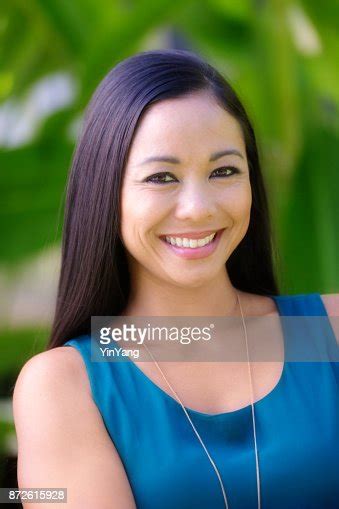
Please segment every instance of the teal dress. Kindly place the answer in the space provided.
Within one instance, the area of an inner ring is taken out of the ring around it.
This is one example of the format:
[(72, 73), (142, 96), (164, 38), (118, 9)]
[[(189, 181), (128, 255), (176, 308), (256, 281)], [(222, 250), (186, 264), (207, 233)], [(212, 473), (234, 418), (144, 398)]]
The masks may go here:
[[(219, 482), (212, 466), (177, 400), (165, 392), (153, 382), (132, 362), (91, 362), (90, 335), (83, 335), (68, 341), (64, 344), (78, 349), (84, 360), (94, 400), (100, 412), (108, 433), (120, 456), (130, 483), (138, 509), (225, 509)], [(339, 362), (327, 362), (285, 362), (280, 380), (270, 393), (255, 403), (256, 430), (261, 484), (261, 509), (339, 509)], [(224, 484), (230, 509), (257, 509), (257, 489), (251, 405), (234, 411), (212, 415), (186, 408), (189, 414), (218, 468)], [(319, 293), (273, 297), (281, 316), (307, 315), (312, 316), (328, 316)], [(308, 336), (326, 356), (338, 349), (334, 333), (329, 321), (325, 319), (328, 326), (320, 331), (310, 330)], [(285, 355), (291, 350), (291, 340), (283, 326)]]

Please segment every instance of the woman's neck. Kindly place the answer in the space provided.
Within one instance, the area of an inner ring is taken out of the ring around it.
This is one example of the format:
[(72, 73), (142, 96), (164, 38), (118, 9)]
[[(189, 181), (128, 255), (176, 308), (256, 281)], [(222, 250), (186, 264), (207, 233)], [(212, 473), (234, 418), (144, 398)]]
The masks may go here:
[(145, 276), (132, 283), (132, 290), (128, 304), (121, 314), (125, 316), (212, 316), (239, 315), (239, 308), (237, 300), (237, 291), (231, 283), (226, 272), (203, 286), (190, 288), (174, 285)]

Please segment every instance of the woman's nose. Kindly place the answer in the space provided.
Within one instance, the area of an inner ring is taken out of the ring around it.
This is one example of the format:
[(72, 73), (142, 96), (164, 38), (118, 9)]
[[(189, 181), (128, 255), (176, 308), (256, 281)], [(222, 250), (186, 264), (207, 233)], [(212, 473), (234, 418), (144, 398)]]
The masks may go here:
[(182, 190), (179, 196), (177, 196), (176, 213), (177, 219), (184, 220), (191, 220), (197, 222), (202, 221), (208, 217), (212, 217), (216, 214), (217, 206), (215, 194), (210, 191), (212, 190), (206, 190), (206, 184), (202, 185), (191, 185)]

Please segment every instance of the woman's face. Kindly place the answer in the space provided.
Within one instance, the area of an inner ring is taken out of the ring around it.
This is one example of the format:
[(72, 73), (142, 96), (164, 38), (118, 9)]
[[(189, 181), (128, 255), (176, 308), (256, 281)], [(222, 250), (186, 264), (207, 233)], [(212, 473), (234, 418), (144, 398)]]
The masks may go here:
[[(205, 91), (184, 97), (162, 101), (151, 106), (144, 115), (136, 132), (127, 163), (122, 189), (121, 232), (124, 245), (127, 251), (130, 267), (135, 277), (154, 277), (176, 285), (196, 287), (220, 276), (225, 270), (225, 263), (245, 235), (249, 224), (252, 199), (245, 145), (240, 126), (234, 118), (218, 105), (215, 99)], [(211, 242), (212, 233), (216, 233)]]

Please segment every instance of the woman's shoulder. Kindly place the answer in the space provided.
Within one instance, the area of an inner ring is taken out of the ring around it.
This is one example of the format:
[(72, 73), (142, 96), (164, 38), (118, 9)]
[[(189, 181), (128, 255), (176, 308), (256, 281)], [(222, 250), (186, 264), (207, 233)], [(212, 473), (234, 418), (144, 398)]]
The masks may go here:
[(29, 446), (31, 438), (45, 433), (47, 428), (58, 434), (58, 430), (54, 426), (53, 422), (60, 423), (66, 414), (68, 421), (75, 431), (79, 408), (87, 415), (91, 414), (93, 405), (85, 390), (81, 386), (82, 380), (79, 360), (74, 353), (65, 347), (57, 347), (37, 354), (30, 358), (22, 367), (16, 380), (13, 392), (13, 414), (19, 445), (25, 449)]
[(339, 293), (324, 294), (320, 294), (316, 292), (312, 293), (281, 294), (275, 295), (265, 295), (253, 294), (246, 292), (242, 292), (238, 290), (241, 300), (246, 303), (249, 314), (255, 314), (259, 315), (274, 314), (276, 308), (275, 299), (280, 300), (303, 300), (320, 296), (320, 297), (328, 315), (329, 316), (334, 317), (339, 316)]
[(267, 312), (269, 313), (275, 310), (274, 299), (305, 299), (319, 295), (329, 316), (339, 316), (339, 293), (323, 294), (318, 294), (317, 292), (311, 293), (284, 294), (272, 295), (267, 296), (256, 294), (252, 294), (244, 292), (239, 292), (241, 296), (245, 296), (249, 303), (249, 307), (255, 309), (264, 313)]
[(334, 293), (332, 294), (322, 294), (321, 297), (332, 327), (334, 335), (335, 335), (338, 346), (339, 346), (339, 319), (336, 317), (339, 317), (339, 294)]
[(337, 343), (339, 346), (339, 318), (339, 293), (321, 294), (316, 292), (310, 293), (284, 294), (273, 296), (265, 296), (240, 292), (240, 296), (246, 296), (248, 303), (249, 314), (264, 316), (274, 315), (277, 313), (275, 299), (285, 302), (294, 301), (308, 302), (315, 304), (318, 310), (319, 305), (318, 305), (319, 296), (327, 314)]
[(338, 316), (339, 318), (339, 293), (332, 293), (330, 294), (322, 294), (321, 297), (327, 312), (328, 316), (334, 317)]
[(43, 387), (48, 394), (57, 393), (66, 396), (71, 396), (72, 389), (77, 390), (81, 387), (82, 391), (91, 396), (90, 387), (83, 360), (80, 354), (76, 349), (65, 346), (60, 346), (38, 353), (25, 362), (18, 375), (15, 385), (13, 395), (14, 401), (23, 393), (27, 397), (31, 394), (33, 397)]

